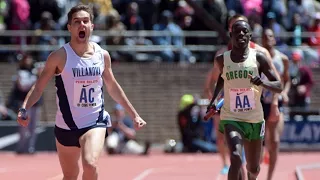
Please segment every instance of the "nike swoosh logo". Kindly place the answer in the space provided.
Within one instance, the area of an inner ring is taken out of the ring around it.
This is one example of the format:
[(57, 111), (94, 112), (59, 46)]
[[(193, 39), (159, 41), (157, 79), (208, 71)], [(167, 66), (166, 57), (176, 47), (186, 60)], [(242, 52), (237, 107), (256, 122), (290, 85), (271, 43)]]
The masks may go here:
[(87, 87), (91, 85), (92, 84), (87, 84), (89, 85), (83, 85), (83, 87)]
[(245, 92), (240, 92), (242, 93), (237, 93), (237, 95), (240, 95), (244, 93)]
[(97, 63), (93, 63), (93, 65), (99, 64)]

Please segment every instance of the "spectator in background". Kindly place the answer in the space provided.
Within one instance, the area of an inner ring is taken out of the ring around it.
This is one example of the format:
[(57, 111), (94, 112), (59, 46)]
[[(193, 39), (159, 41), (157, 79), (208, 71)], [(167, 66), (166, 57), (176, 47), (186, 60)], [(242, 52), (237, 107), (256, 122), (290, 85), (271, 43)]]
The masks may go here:
[(266, 25), (267, 19), (267, 15), (269, 12), (273, 12), (275, 14), (276, 20), (277, 22), (281, 24), (283, 21), (283, 19), (286, 15), (288, 11), (287, 8), (287, 0), (263, 0), (262, 5), (263, 3), (263, 18), (262, 16), (263, 22), (263, 26)]
[[(10, 3), (9, 7), (10, 7), (8, 15), (7, 24), (8, 30), (25, 30), (29, 29), (30, 25), (29, 14), (30, 16), (30, 9), (29, 2), (26, 0), (12, 0)], [(27, 40), (26, 37), (12, 37), (11, 39), (11, 43), (14, 44), (23, 44), (23, 45), (27, 44)]]
[(206, 153), (215, 151), (214, 145), (210, 142), (205, 140), (204, 124), (202, 122), (205, 106), (198, 104), (193, 95), (186, 94), (181, 97), (180, 103), (180, 107), (177, 118), (181, 136), (181, 140), (183, 144), (183, 152), (196, 152), (198, 151)]
[[(19, 63), (19, 67), (16, 75), (14, 79), (14, 84), (9, 101), (9, 108), (18, 110), (17, 109), (22, 106), (22, 104), (26, 96), (29, 91), (33, 86), (41, 72), (34, 68), (34, 62), (32, 58), (29, 54), (23, 54), (21, 59)], [(19, 131), (20, 137), (17, 148), (16, 152), (19, 154), (31, 154), (35, 153), (35, 146), (37, 135), (36, 130), (37, 124), (40, 120), (41, 111), (42, 97), (33, 107), (28, 110), (28, 112), (30, 119), (30, 124), (26, 127), (19, 126)]]
[(176, 18), (177, 23), (180, 27), (183, 30), (187, 30), (191, 25), (192, 21), (192, 17), (194, 13), (194, 11), (184, 0), (180, 0), (182, 1), (179, 1), (178, 6), (175, 11), (174, 14), (175, 20)]
[(229, 12), (227, 13), (230, 14), (244, 14), (244, 8), (242, 3), (241, 0), (225, 0), (226, 2), (226, 6)]
[(136, 30), (134, 31), (144, 30), (144, 23), (142, 19), (139, 15), (139, 7), (137, 3), (136, 2), (132, 2), (128, 4), (126, 13), (123, 15), (121, 20), (127, 28), (127, 30)]
[(311, 19), (313, 14), (315, 14), (315, 10), (313, 2), (309, 0), (288, 0), (288, 12), (287, 17), (285, 22), (284, 20), (285, 25), (287, 28), (288, 29), (293, 26), (292, 23), (292, 19), (294, 19), (295, 14), (298, 14), (300, 17), (301, 25), (305, 27), (308, 27), (310, 24), (310, 19)]
[(1, 90), (0, 91), (0, 120), (15, 120), (17, 118), (17, 114), (12, 110), (6, 107), (6, 106), (3, 94)]
[(214, 18), (223, 26), (225, 26), (225, 24), (227, 21), (227, 9), (225, 4), (223, 0), (205, 0), (203, 3), (203, 8)]
[(104, 16), (108, 14), (113, 8), (112, 4), (112, 0), (79, 0), (83, 3), (86, 4), (90, 3), (97, 4), (100, 8), (100, 13)]
[(100, 4), (94, 3), (93, 4), (92, 3), (93, 7), (93, 9), (92, 7), (94, 18), (94, 26), (95, 24), (94, 29), (97, 30), (105, 30), (106, 28), (106, 23), (105, 25), (106, 19), (106, 14), (105, 16), (102, 12), (101, 14), (101, 6), (98, 5)]
[(134, 154), (147, 155), (150, 147), (150, 143), (146, 142), (145, 146), (140, 145), (136, 140), (136, 132), (134, 128), (134, 125), (131, 119), (127, 116), (126, 116), (124, 108), (120, 105), (116, 104), (114, 108), (114, 117), (112, 123), (112, 127), (108, 130), (109, 134), (106, 141), (106, 148), (109, 154)]
[(261, 35), (263, 31), (263, 27), (261, 25), (261, 17), (257, 15), (257, 14), (255, 11), (251, 13), (248, 17), (248, 21), (250, 26), (252, 30), (252, 36), (251, 40), (256, 43), (259, 44), (263, 43), (262, 42), (261, 37)]
[[(310, 95), (311, 97), (311, 90), (314, 83), (311, 69), (307, 66), (302, 66), (301, 64), (302, 58), (301, 54), (297, 53), (298, 52), (293, 52), (292, 55), (292, 62), (290, 68), (291, 84), (291, 88), (289, 92), (289, 107), (294, 108), (301, 108), (306, 110), (309, 106), (311, 101)], [(307, 120), (307, 116), (304, 116), (304, 119)], [(292, 116), (290, 119), (293, 118)]]
[(319, 59), (320, 51), (320, 47), (319, 49), (320, 43), (320, 35), (319, 37), (320, 31), (320, 12), (319, 12), (314, 16), (314, 20), (312, 25), (309, 29), (309, 31), (317, 34), (312, 35), (309, 39), (308, 44), (316, 51), (316, 55), (314, 57), (314, 62), (309, 63), (312, 65), (319, 66), (320, 64), (320, 57)]
[(51, 14), (53, 21), (58, 22), (59, 20), (63, 14), (62, 14), (64, 11), (63, 7), (60, 7), (59, 0), (29, 0), (30, 6), (30, 19), (33, 24), (34, 24), (40, 21), (41, 19), (41, 14), (46, 11), (51, 13)]
[(241, 2), (244, 8), (244, 15), (246, 16), (250, 15), (254, 10), (259, 16), (261, 16), (263, 11), (262, 2), (264, 0), (241, 0)]
[[(95, 30), (102, 31), (106, 30), (106, 15), (105, 15), (99, 12), (101, 12), (101, 8), (98, 3), (93, 3), (92, 6), (93, 13), (94, 17), (93, 21), (94, 27)], [(100, 36), (92, 34), (90, 38), (90, 41), (92, 41), (100, 45), (105, 45), (105, 37)]]
[[(145, 29), (143, 20), (139, 15), (139, 7), (137, 3), (136, 2), (132, 2), (128, 5), (126, 14), (122, 16), (122, 21), (127, 28), (127, 30), (134, 31), (140, 31)], [(124, 40), (125, 45), (133, 46), (138, 45), (153, 45), (152, 41), (142, 36), (133, 36), (125, 38), (125, 42)], [(154, 58), (150, 56), (147, 52), (137, 52), (134, 54), (131, 52), (135, 61), (143, 61), (147, 59), (153, 60)]]
[[(285, 31), (283, 27), (276, 21), (276, 14), (273, 12), (268, 12), (267, 15), (267, 22), (266, 27), (271, 29), (274, 33), (276, 40), (276, 45), (282, 45), (283, 43), (283, 42), (280, 36), (282, 36), (282, 33), (286, 32)], [(262, 35), (262, 32), (261, 33)]]
[(154, 44), (159, 45), (173, 45), (177, 47), (182, 49), (183, 50), (177, 52), (173, 52), (171, 48), (167, 48), (160, 53), (160, 55), (162, 59), (162, 61), (167, 62), (173, 62), (178, 61), (182, 63), (184, 62), (193, 63), (195, 62), (195, 58), (193, 57), (191, 52), (187, 49), (182, 47), (183, 43), (182, 30), (173, 20), (173, 15), (170, 11), (166, 10), (162, 12), (160, 21), (157, 25), (156, 23), (153, 27), (153, 30), (158, 31), (168, 31), (170, 32), (172, 36), (168, 35), (169, 36), (158, 36), (153, 38)]
[(288, 46), (289, 45), (294, 46), (298, 46), (295, 51), (300, 51), (302, 56), (303, 61), (302, 64), (306, 65), (310, 65), (316, 61), (318, 61), (318, 55), (316, 50), (312, 49), (308, 46), (308, 38), (302, 36), (302, 32), (303, 34), (306, 30), (306, 29), (301, 23), (301, 17), (297, 12), (295, 15), (294, 13), (293, 25), (290, 31), (293, 32), (293, 37), (289, 38)]
[(320, 35), (319, 37), (320, 30), (320, 12), (317, 12), (314, 16), (314, 20), (310, 28), (309, 29), (310, 32), (315, 33), (317, 34), (312, 35), (309, 39), (309, 43), (307, 43), (311, 46), (314, 46), (318, 48), (320, 48), (316, 46), (320, 46)]
[(144, 26), (145, 30), (152, 30), (152, 25), (153, 27), (154, 22), (156, 22), (156, 19), (158, 15), (154, 12), (157, 12), (157, 7), (161, 0), (140, 0), (135, 2), (139, 3), (138, 4), (139, 6), (139, 14), (143, 20), (144, 22)]
[[(126, 29), (125, 25), (120, 21), (120, 16), (118, 12), (114, 9), (113, 8), (108, 14), (106, 18), (106, 30), (110, 31), (111, 33), (115, 33), (115, 35), (110, 36), (106, 37), (106, 42), (107, 46), (110, 45), (125, 45), (125, 37), (121, 35), (126, 31)], [(112, 60), (115, 61), (127, 61), (132, 62), (134, 58), (134, 53), (130, 51), (131, 52), (120, 51), (110, 50), (109, 52)]]
[(0, 0), (0, 30), (5, 30), (7, 28), (5, 23), (5, 19), (7, 18), (9, 8), (9, 4), (8, 4), (7, 0)]
[(306, 30), (304, 26), (301, 23), (301, 18), (300, 14), (296, 13), (295, 13), (292, 20), (293, 23), (291, 28), (288, 30), (291, 32), (293, 32), (293, 37), (289, 39), (289, 40), (288, 44), (294, 46), (301, 46), (305, 41), (306, 43), (306, 39), (302, 37), (302, 32), (304, 32)]
[[(42, 31), (48, 31), (59, 30), (60, 28), (60, 26), (54, 21), (51, 13), (47, 11), (43, 11), (41, 15), (41, 19), (37, 22), (35, 23), (34, 28), (35, 30)], [(44, 47), (50, 45), (57, 45), (59, 44), (59, 40), (58, 38), (48, 34), (44, 34), (40, 36), (33, 36), (32, 39), (31, 43), (34, 44), (40, 45), (44, 45)], [(46, 61), (47, 58), (51, 52), (50, 50), (42, 50), (44, 51), (37, 52), (37, 56), (36, 60), (41, 62)]]

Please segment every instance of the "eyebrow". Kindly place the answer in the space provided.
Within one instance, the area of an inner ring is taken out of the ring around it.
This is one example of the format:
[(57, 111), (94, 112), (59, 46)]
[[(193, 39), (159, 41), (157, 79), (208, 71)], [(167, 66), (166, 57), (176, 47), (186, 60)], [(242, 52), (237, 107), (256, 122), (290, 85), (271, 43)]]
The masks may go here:
[(89, 17), (78, 17), (80, 18), (76, 17), (74, 18), (73, 19), (73, 20), (84, 19), (89, 19)]

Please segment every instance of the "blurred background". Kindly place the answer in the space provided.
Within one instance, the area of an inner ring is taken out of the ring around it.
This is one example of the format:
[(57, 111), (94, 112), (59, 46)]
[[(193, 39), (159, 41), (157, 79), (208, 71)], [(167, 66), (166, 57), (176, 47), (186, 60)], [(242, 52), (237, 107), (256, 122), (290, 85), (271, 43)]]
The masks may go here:
[[(243, 14), (248, 18), (253, 31), (253, 41), (261, 45), (261, 36), (264, 28), (272, 28), (276, 37), (276, 48), (289, 57), (292, 85), (289, 95), (290, 101), (285, 110), (285, 127), (281, 140), (281, 151), (320, 151), (320, 118), (319, 114), (320, 102), (320, 58), (320, 1), (311, 0), (143, 0), (0, 0), (0, 147), (1, 151), (12, 151), (24, 154), (32, 154), (39, 151), (55, 151), (53, 130), (56, 109), (54, 79), (48, 85), (40, 101), (33, 107), (31, 117), (33, 123), (27, 128), (18, 128), (16, 121), (16, 113), (28, 91), (35, 82), (50, 52), (57, 49), (69, 40), (69, 34), (66, 30), (67, 19), (66, 14), (70, 8), (80, 2), (89, 3), (93, 6), (95, 30), (91, 39), (110, 52), (115, 76), (138, 112), (148, 123), (145, 129), (135, 132), (122, 107), (118, 105), (106, 93), (105, 108), (112, 115), (114, 127), (110, 129), (111, 135), (106, 144), (106, 152), (110, 154), (127, 153), (146, 154), (153, 149), (169, 153), (188, 152), (216, 152), (213, 122), (202, 122), (208, 100), (204, 93), (205, 78), (213, 64), (214, 56), (217, 50), (226, 46), (228, 41), (227, 24), (228, 17), (238, 14)], [(196, 148), (186, 143), (195, 138), (201, 142)], [(303, 85), (305, 91), (299, 91)], [(299, 73), (303, 66), (304, 72)], [(186, 115), (181, 119), (181, 113)]]

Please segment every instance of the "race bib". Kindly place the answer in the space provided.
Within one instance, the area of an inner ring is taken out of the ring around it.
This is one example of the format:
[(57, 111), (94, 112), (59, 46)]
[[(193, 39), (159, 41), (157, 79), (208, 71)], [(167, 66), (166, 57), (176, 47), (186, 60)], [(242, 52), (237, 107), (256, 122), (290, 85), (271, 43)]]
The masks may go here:
[(256, 108), (254, 96), (254, 89), (252, 88), (232, 88), (229, 90), (230, 100), (230, 111), (233, 112), (249, 112)]
[(76, 107), (87, 108), (91, 108), (97, 106), (98, 102), (102, 99), (101, 98), (99, 94), (99, 87), (101, 90), (101, 87), (97, 86), (98, 80), (76, 80), (74, 83), (74, 96), (73, 101), (74, 99), (73, 105)]

